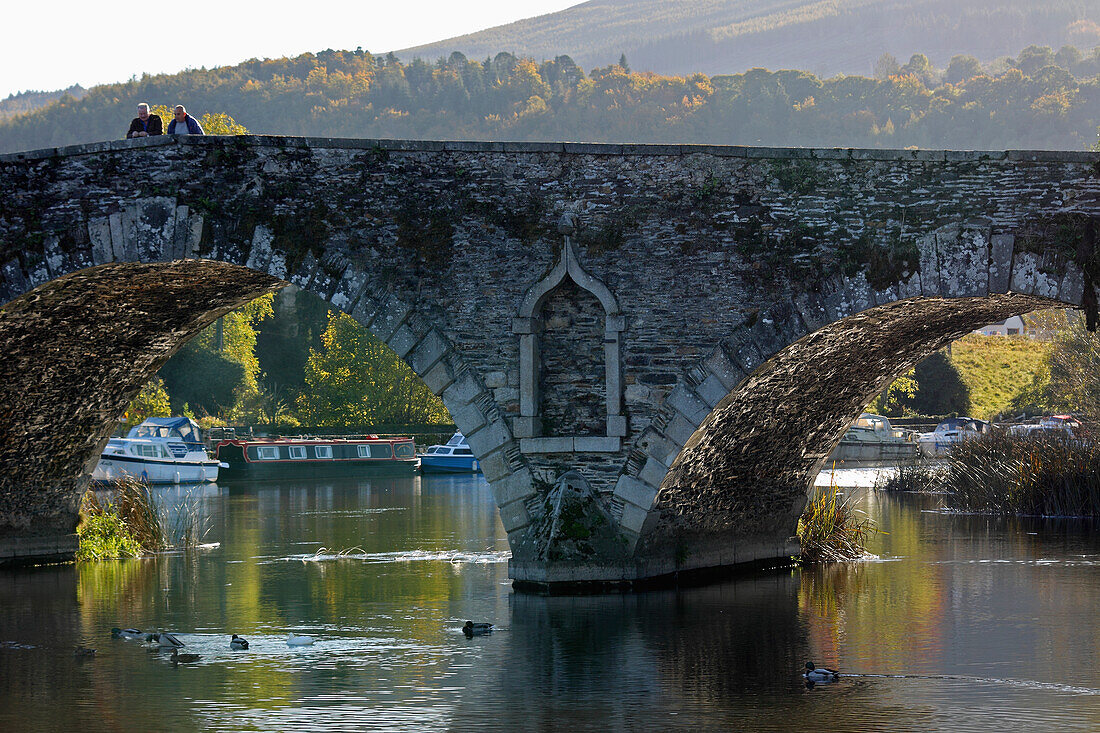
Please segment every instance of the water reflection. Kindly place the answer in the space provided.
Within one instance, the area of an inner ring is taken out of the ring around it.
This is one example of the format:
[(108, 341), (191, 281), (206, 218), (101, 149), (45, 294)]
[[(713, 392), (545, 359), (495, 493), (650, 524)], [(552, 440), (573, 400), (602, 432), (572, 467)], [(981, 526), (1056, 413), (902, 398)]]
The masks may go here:
[[(634, 595), (548, 598), (513, 594), (507, 576), (507, 540), (483, 480), (443, 477), (229, 485), (202, 489), (201, 504), (214, 548), (148, 559), (0, 572), (0, 729), (23, 729), (29, 719), (42, 729), (344, 730), (366, 726), (382, 729), (660, 729), (696, 726), (785, 731), (812, 725), (865, 730), (979, 730), (995, 725), (1086, 730), (1100, 728), (1100, 696), (1092, 669), (1100, 644), (1094, 611), (1100, 601), (1100, 538), (1093, 523), (941, 514), (929, 498), (854, 491), (883, 532), (872, 540), (877, 561), (756, 575), (706, 587)], [(177, 667), (137, 643), (109, 639), (112, 625), (177, 631), (200, 661)], [(848, 672), (908, 677), (857, 677), (807, 690), (796, 671), (810, 658)], [(458, 630), (465, 618), (496, 622), (497, 633), (468, 640)], [(313, 647), (290, 648), (284, 642), (288, 630), (316, 637)], [(100, 648), (94, 660), (76, 660), (71, 649), (78, 643)], [(231, 632), (251, 640), (248, 653), (229, 650)], [(184, 489), (168, 488), (161, 500), (178, 501)]]

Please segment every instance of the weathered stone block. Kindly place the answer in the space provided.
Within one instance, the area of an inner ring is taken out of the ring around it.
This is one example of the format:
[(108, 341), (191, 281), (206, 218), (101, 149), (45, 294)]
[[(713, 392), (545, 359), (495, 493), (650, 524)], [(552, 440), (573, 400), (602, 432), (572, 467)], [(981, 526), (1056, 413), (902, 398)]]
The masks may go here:
[(503, 451), (498, 450), (487, 456), (478, 459), (479, 465), (483, 475), (487, 481), (491, 484), (504, 478), (511, 474), (511, 470), (504, 456)]
[(518, 416), (513, 418), (513, 435), (517, 438), (529, 438), (538, 436), (541, 431), (541, 418), (537, 417), (523, 416)]
[(607, 426), (607, 432), (608, 436), (622, 438), (628, 434), (628, 429), (627, 418), (623, 415), (611, 415), (606, 418)]
[(647, 511), (634, 505), (633, 503), (627, 503), (624, 508), (622, 517), (620, 520), (620, 526), (624, 529), (629, 531), (635, 534), (640, 535), (648, 515)]
[(651, 508), (659, 488), (627, 475), (621, 475), (615, 485), (614, 495), (635, 506), (647, 511)]
[(574, 439), (571, 437), (532, 437), (520, 439), (520, 448), (523, 453), (537, 454), (546, 453), (571, 453), (574, 449)]
[(408, 325), (402, 325), (397, 330), (386, 342), (400, 358), (404, 358), (412, 349), (418, 341), (418, 337), (413, 332)]
[(449, 346), (441, 333), (434, 329), (406, 356), (407, 362), (418, 375), (424, 374), (435, 365), (447, 353)]
[(683, 385), (679, 385), (667, 396), (665, 402), (687, 418), (691, 423), (700, 424), (710, 412), (710, 407), (700, 398)]
[(450, 410), (452, 405), (456, 407), (473, 401), (484, 391), (472, 373), (468, 372), (456, 378), (443, 392), (443, 399)]
[(639, 474), (639, 478), (652, 486), (659, 488), (668, 472), (668, 467), (651, 456), (647, 460)]
[(621, 439), (617, 437), (578, 436), (573, 438), (573, 451), (580, 453), (617, 453), (621, 447)]
[(530, 524), (531, 520), (523, 501), (514, 501), (506, 505), (500, 507), (501, 520), (506, 532), (512, 532), (518, 529), (525, 527)]
[(451, 411), (451, 416), (458, 430), (468, 437), (476, 431), (486, 424), (486, 417), (478, 407), (473, 403), (469, 403)]
[(485, 383), (487, 388), (493, 389), (506, 386), (507, 382), (505, 371), (490, 371), (485, 376)]
[(466, 437), (475, 455), (486, 455), (512, 440), (506, 425), (501, 419), (491, 422), (472, 435)]
[(730, 391), (715, 374), (710, 374), (696, 389), (696, 393), (712, 410)]
[(445, 360), (439, 362), (426, 373), (421, 374), (421, 378), (432, 392), (437, 395), (442, 395), (448, 386), (452, 384), (454, 380), (454, 375), (452, 370)]

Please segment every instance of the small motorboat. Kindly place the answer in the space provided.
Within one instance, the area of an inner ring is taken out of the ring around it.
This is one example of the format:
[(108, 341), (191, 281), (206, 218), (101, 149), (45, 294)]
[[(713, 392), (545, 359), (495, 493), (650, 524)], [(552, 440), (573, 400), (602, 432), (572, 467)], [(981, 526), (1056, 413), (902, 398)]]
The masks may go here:
[(470, 446), (461, 432), (456, 432), (445, 445), (431, 445), (420, 458), (422, 473), (480, 473), (480, 465)]

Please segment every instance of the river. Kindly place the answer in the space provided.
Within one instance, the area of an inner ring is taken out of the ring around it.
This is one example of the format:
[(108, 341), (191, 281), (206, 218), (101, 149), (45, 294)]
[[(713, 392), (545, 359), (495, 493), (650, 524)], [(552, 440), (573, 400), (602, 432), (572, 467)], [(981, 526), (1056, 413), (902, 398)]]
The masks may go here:
[[(968, 516), (935, 511), (935, 498), (849, 489), (880, 529), (869, 546), (878, 560), (763, 573), (696, 588), (627, 595), (546, 598), (513, 593), (507, 574), (508, 545), (486, 483), (473, 477), (414, 478), (205, 487), (199, 500), (209, 526), (208, 548), (155, 558), (0, 571), (0, 730), (288, 730), (666, 730), (673, 729), (883, 731), (1100, 730), (1100, 621), (1100, 533), (1091, 522)], [(112, 626), (172, 630), (200, 660), (176, 666), (133, 641), (111, 639)], [(808, 689), (798, 672), (808, 659), (856, 675)], [(458, 630), (465, 619), (495, 622), (498, 631), (468, 640)], [(316, 637), (314, 646), (291, 648), (284, 643), (288, 631)], [(229, 650), (231, 632), (249, 639), (249, 651)], [(99, 649), (91, 660), (72, 656), (77, 643)], [(167, 506), (180, 500), (183, 489), (158, 489)]]

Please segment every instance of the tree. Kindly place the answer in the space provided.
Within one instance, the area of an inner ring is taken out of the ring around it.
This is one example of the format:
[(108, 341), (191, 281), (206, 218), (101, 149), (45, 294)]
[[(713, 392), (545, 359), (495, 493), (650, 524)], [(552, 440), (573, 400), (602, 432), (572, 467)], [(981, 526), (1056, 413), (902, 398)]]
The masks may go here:
[(910, 370), (893, 381), (887, 389), (874, 400), (868, 408), (871, 412), (891, 417), (901, 417), (907, 415), (907, 406), (915, 396), (918, 388), (914, 370)]
[(169, 397), (164, 387), (163, 381), (158, 377), (154, 377), (142, 387), (128, 407), (123, 419), (123, 425), (125, 429), (138, 425), (149, 417), (168, 417), (172, 415)]
[(625, 53), (622, 53), (620, 57), (618, 65), (624, 72), (629, 73), (631, 72)]
[(884, 53), (876, 62), (874, 66), (873, 73), (874, 78), (883, 81), (899, 74), (901, 69), (900, 65), (896, 58), (892, 54)]
[[(207, 111), (198, 120), (206, 135), (240, 135), (248, 133), (247, 129), (238, 123), (229, 115), (223, 112), (212, 113)], [(150, 109), (150, 114), (158, 115), (161, 119), (163, 124), (163, 130), (167, 133), (167, 125), (174, 117), (174, 106), (162, 105), (153, 105)]]
[(983, 72), (980, 62), (974, 57), (969, 55), (957, 55), (952, 57), (944, 74), (944, 82), (951, 84), (958, 84), (982, 74)]
[(306, 368), (307, 389), (298, 398), (299, 417), (303, 424), (320, 427), (337, 426), (369, 426), (383, 424), (425, 424), (447, 422), (449, 417), (441, 401), (388, 346), (366, 331), (349, 315), (331, 312), (320, 350), (312, 348)]
[(1072, 318), (1069, 327), (1060, 333), (1047, 357), (1047, 366), (1049, 370), (1049, 378), (1044, 401), (1050, 408), (1081, 413), (1092, 421), (1100, 420), (1100, 334), (1087, 330), (1084, 317)]

